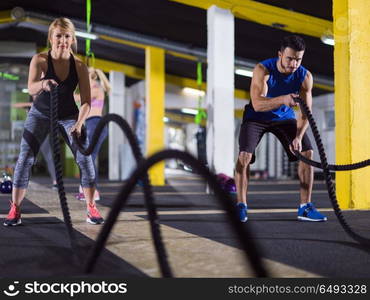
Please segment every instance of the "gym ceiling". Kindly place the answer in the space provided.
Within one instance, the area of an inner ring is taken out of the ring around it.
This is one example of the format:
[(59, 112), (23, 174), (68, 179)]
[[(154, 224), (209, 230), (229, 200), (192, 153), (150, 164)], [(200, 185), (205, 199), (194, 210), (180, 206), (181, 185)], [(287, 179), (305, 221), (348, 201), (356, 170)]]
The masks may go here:
[[(145, 65), (145, 49), (142, 42), (156, 42), (178, 47), (179, 51), (166, 51), (166, 73), (177, 77), (195, 79), (197, 58), (193, 53), (206, 52), (207, 42), (207, 11), (200, 6), (206, 6), (208, 2), (218, 2), (221, 7), (231, 7), (235, 16), (235, 56), (239, 61), (249, 64), (276, 56), (281, 38), (295, 30), (305, 39), (307, 48), (302, 64), (311, 71), (318, 80), (314, 90), (314, 96), (332, 91), (333, 73), (333, 47), (322, 42), (319, 34), (311, 32), (315, 26), (314, 22), (331, 26), (332, 18), (332, 0), (312, 0), (308, 1), (286, 0), (260, 0), (256, 1), (246, 0), (196, 0), (92, 0), (92, 9), (91, 16), (92, 32), (104, 32), (104, 37), (91, 41), (91, 48), (97, 58), (135, 67), (134, 70), (142, 70)], [(46, 47), (46, 32), (37, 26), (44, 21), (44, 27), (55, 17), (65, 16), (71, 18), (80, 30), (86, 30), (86, 0), (0, 0), (0, 17), (15, 7), (23, 8), (27, 16), (31, 16), (38, 22), (0, 21), (0, 41), (12, 41), (35, 42), (39, 49)], [(251, 78), (235, 75), (235, 88), (248, 91)], [(9, 62), (28, 63), (30, 58), (18, 58), (0, 57), (0, 63)], [(262, 6), (262, 16), (247, 17), (253, 15), (247, 9), (256, 4)], [(85, 39), (78, 39), (79, 54), (85, 54)], [(276, 23), (266, 24), (280, 13), (282, 17)], [(128, 75), (128, 85), (140, 78)], [(303, 29), (295, 28), (294, 18), (298, 19)], [(206, 68), (204, 64), (203, 72), (206, 79)], [(135, 44), (128, 40), (134, 38)], [(325, 27), (320, 29), (325, 33)]]

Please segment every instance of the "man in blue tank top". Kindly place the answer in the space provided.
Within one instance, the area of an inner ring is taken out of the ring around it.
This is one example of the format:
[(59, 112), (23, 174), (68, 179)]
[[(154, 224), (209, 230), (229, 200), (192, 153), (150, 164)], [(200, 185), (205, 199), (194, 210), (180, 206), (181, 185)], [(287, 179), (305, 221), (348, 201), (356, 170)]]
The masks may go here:
[[(305, 42), (300, 36), (292, 35), (283, 39), (277, 58), (268, 59), (258, 63), (254, 69), (250, 90), (251, 100), (250, 104), (245, 107), (244, 115), (239, 137), (239, 155), (235, 170), (235, 178), (237, 190), (238, 209), (240, 221), (247, 222), (247, 195), (249, 164), (254, 162), (254, 151), (265, 132), (271, 132), (280, 140), (291, 162), (298, 160), (291, 151), (292, 149), (300, 151), (306, 157), (312, 159), (313, 153), (312, 147), (306, 132), (308, 120), (299, 110), (297, 120), (293, 108), (298, 104), (292, 99), (299, 96), (305, 101), (310, 109), (312, 105), (312, 91), (313, 81), (312, 74), (306, 69), (301, 64), (305, 49)], [(298, 173), (300, 184), (300, 205), (298, 209), (298, 220), (305, 221), (327, 221), (326, 217), (316, 210), (311, 201), (313, 178), (313, 168), (299, 161)]]

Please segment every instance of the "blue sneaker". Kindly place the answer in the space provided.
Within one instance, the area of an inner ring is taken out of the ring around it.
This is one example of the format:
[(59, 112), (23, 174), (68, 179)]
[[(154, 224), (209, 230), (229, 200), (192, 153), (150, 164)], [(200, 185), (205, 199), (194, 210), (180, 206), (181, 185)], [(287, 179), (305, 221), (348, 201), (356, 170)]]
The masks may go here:
[(298, 208), (298, 220), (303, 221), (311, 221), (316, 222), (327, 221), (327, 217), (319, 212), (317, 210), (312, 203), (307, 203), (307, 204), (303, 206)]
[(242, 222), (246, 222), (248, 218), (247, 213), (247, 205), (244, 203), (239, 203), (237, 204), (238, 214), (239, 220)]

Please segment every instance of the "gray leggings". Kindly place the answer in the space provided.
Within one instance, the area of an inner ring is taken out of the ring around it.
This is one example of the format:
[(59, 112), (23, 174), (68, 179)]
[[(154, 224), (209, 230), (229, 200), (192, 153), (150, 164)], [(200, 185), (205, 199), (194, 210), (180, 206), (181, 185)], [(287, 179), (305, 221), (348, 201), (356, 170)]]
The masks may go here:
[[(42, 144), (50, 131), (50, 119), (32, 106), (24, 125), (24, 131), (20, 147), (20, 153), (15, 167), (13, 185), (17, 188), (27, 188), (29, 181), (31, 168), (34, 163), (41, 144)], [(81, 177), (81, 187), (95, 187), (95, 174), (94, 167), (91, 156), (85, 156), (80, 153), (75, 145), (69, 132), (71, 128), (76, 122), (74, 119), (58, 120), (59, 129), (65, 141), (71, 149), (77, 163), (80, 169)], [(84, 147), (88, 147), (88, 138), (84, 142)]]

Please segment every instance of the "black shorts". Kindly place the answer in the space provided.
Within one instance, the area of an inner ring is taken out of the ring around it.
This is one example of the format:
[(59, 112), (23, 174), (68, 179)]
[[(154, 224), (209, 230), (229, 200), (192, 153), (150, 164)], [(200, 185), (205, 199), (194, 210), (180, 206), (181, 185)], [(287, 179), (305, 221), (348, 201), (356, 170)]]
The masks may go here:
[[(239, 137), (239, 151), (244, 152), (253, 153), (253, 157), (251, 163), (255, 162), (255, 149), (259, 143), (262, 137), (266, 132), (270, 132), (274, 134), (279, 140), (283, 146), (287, 154), (290, 161), (298, 161), (297, 157), (290, 151), (289, 146), (296, 137), (297, 127), (297, 122), (294, 118), (289, 120), (281, 121), (244, 121), (241, 127)], [(302, 140), (302, 151), (307, 151), (313, 149), (307, 133), (305, 133)]]

